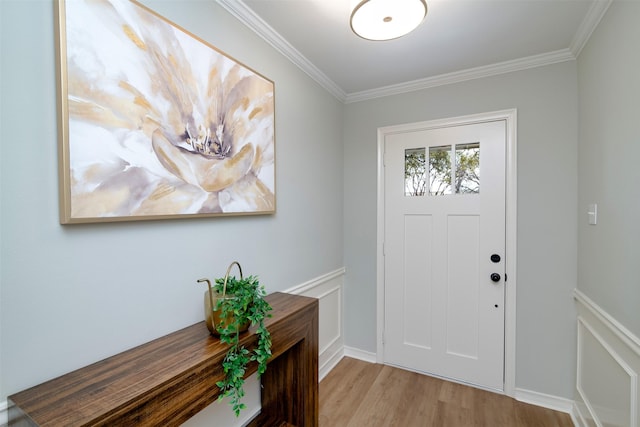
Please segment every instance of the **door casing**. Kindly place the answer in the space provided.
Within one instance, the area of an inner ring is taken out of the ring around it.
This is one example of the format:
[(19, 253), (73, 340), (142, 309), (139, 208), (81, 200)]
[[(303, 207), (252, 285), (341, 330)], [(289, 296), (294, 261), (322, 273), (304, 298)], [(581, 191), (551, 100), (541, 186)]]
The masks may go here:
[(378, 160), (377, 171), (377, 263), (376, 270), (377, 292), (377, 319), (376, 328), (377, 346), (376, 359), (377, 363), (384, 363), (383, 335), (385, 318), (384, 265), (384, 226), (385, 222), (384, 209), (385, 198), (384, 189), (384, 146), (385, 136), (390, 133), (435, 129), (442, 127), (471, 124), (495, 120), (506, 120), (506, 166), (505, 177), (506, 181), (505, 200), (506, 205), (505, 220), (506, 229), (505, 268), (507, 279), (505, 286), (505, 320), (504, 395), (515, 396), (516, 297), (517, 215), (517, 154), (516, 150), (517, 124), (517, 109), (510, 109), (492, 112), (405, 124), (389, 126), (378, 128), (377, 137)]

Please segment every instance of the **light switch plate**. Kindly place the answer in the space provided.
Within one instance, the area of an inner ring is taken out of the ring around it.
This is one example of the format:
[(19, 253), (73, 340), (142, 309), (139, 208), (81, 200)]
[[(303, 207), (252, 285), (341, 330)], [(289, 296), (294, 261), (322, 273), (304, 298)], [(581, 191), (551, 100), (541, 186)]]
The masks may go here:
[(588, 223), (591, 225), (596, 225), (597, 223), (597, 204), (589, 204), (588, 207)]

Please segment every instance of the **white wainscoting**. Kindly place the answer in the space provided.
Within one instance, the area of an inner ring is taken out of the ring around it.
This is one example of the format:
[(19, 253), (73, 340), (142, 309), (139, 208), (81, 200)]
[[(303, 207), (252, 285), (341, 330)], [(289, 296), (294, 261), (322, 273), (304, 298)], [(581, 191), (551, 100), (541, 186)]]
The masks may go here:
[(576, 425), (580, 427), (640, 427), (640, 420), (637, 415), (640, 404), (640, 395), (638, 387), (638, 375), (640, 371), (640, 340), (616, 320), (579, 290), (575, 290), (574, 294), (578, 305), (577, 370), (576, 392), (574, 413)]
[(4, 426), (8, 424), (8, 413), (7, 400), (0, 402), (0, 426)]
[(326, 375), (342, 358), (344, 354), (343, 327), (343, 287), (345, 268), (340, 269), (316, 278), (300, 285), (284, 291), (293, 294), (319, 298), (319, 380), (323, 379)]

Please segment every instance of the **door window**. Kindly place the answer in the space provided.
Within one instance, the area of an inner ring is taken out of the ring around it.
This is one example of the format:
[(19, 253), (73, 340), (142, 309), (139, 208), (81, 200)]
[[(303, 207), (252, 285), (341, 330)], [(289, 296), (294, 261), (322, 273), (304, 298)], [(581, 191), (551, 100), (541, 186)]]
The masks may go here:
[(423, 196), (427, 190), (427, 166), (426, 161), (425, 148), (405, 149), (405, 196)]
[(409, 197), (429, 195), (436, 196), (458, 194), (476, 194), (480, 192), (480, 142), (437, 146), (429, 147), (427, 162), (426, 147), (405, 149), (404, 188), (404, 194)]

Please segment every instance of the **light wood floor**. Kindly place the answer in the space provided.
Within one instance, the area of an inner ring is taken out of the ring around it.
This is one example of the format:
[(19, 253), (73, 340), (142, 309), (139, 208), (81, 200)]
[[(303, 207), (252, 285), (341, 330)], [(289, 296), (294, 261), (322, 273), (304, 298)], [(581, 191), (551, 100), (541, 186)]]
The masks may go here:
[(321, 382), (319, 390), (320, 414), (320, 427), (373, 427), (388, 426), (409, 427), (413, 426), (462, 427), (470, 426), (503, 427), (558, 427), (573, 426), (570, 415), (523, 403), (506, 396), (379, 364), (373, 364), (345, 357)]

